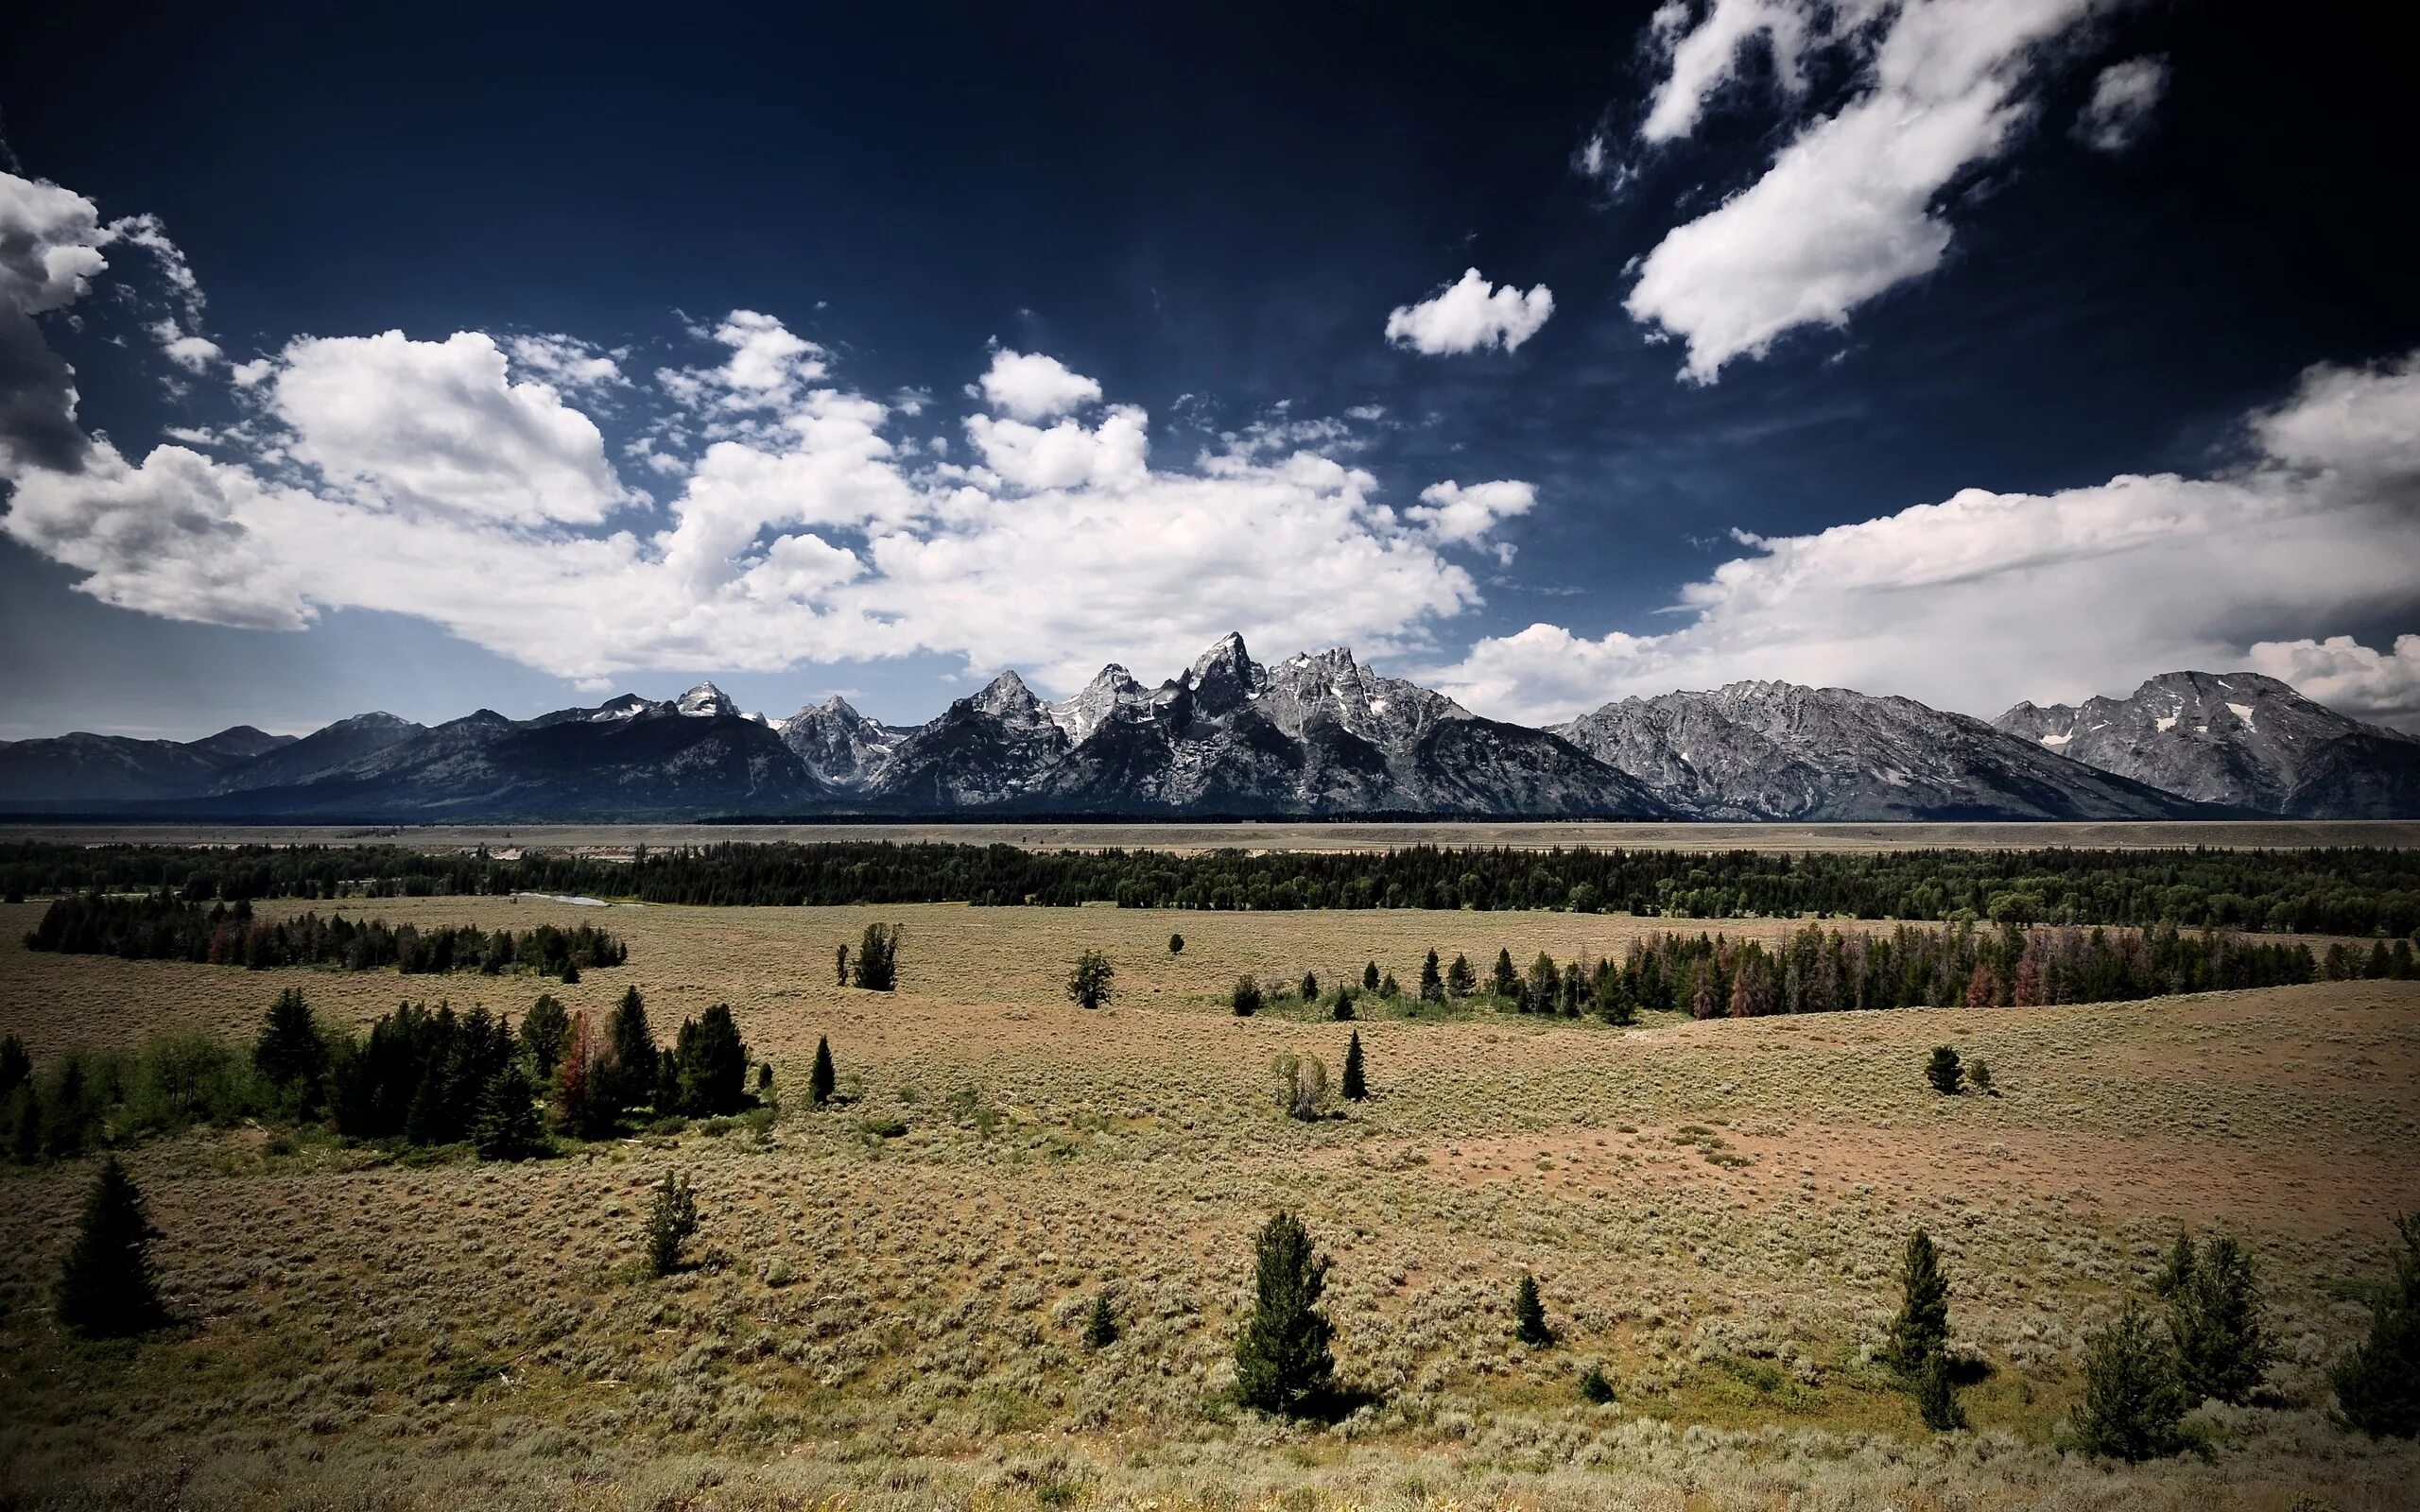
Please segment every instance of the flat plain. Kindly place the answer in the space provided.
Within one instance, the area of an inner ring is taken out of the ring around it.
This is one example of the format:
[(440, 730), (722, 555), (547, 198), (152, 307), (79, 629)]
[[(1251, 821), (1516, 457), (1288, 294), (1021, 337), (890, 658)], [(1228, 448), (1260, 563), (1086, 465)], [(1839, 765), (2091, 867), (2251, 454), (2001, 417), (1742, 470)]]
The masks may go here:
[[(1346, 1024), (1227, 1009), (1234, 978), (1357, 977), (1368, 960), (1409, 983), (1424, 954), (1601, 955), (1665, 921), (1558, 913), (1167, 913), (1110, 908), (584, 908), (527, 899), (391, 899), (345, 908), (423, 925), (600, 922), (630, 941), (630, 962), (555, 991), (595, 1013), (637, 985), (659, 1032), (724, 1001), (786, 1095), (769, 1129), (648, 1134), (517, 1166), (417, 1161), (253, 1129), (192, 1133), (135, 1149), (177, 1328), (143, 1346), (75, 1346), (50, 1324), (43, 1301), (90, 1175), (89, 1160), (0, 1176), (0, 1493), (30, 1505), (1120, 1507), (2389, 1507), (2413, 1504), (2420, 1453), (2329, 1426), (2325, 1370), (2366, 1327), (2357, 1283), (2380, 1276), (2394, 1214), (2420, 1208), (2420, 982), (2351, 982), (2090, 1006), (1923, 1010), (1611, 1027), (1496, 1013)], [(2281, 1345), (2273, 1407), (2204, 1410), (2212, 1454), (2118, 1469), (2057, 1447), (2080, 1393), (2080, 1339), (2147, 1285), (2178, 1228), (2234, 1233), (2256, 1255)], [(26, 953), (30, 905), (0, 906), (0, 1025), (46, 1057), (175, 1028), (248, 1038), (279, 988), (300, 984), (321, 1016), (358, 1026), (407, 996), (522, 1013), (546, 982), (271, 971)], [(1326, 1254), (1340, 1373), (1368, 1404), (1338, 1424), (1281, 1425), (1223, 1404), (1258, 1226), (1279, 1208), (1302, 1213)], [(1964, 1396), (1972, 1431), (1935, 1437), (1870, 1357), (1896, 1303), (1896, 1253), (1919, 1224), (1941, 1243), (1951, 1281), (1952, 1341), (1992, 1367)], [(1314, 1125), (1277, 1112), (1267, 1068), (1280, 1051), (1340, 1061), (1351, 1027), (1367, 1047), (1372, 1099)], [(648, 1185), (677, 1168), (698, 1183), (706, 1264), (662, 1281), (631, 1274)], [(832, 951), (877, 919), (905, 926), (898, 993), (837, 988)], [(1920, 1073), (1936, 1043), (1990, 1062), (2001, 1095), (1940, 1097)], [(1116, 999), (1091, 1014), (1064, 1001), (1067, 966), (1086, 947), (1116, 964)], [(1538, 1276), (1558, 1343), (1515, 1344), (1509, 1303), (1521, 1272)], [(797, 1094), (828, 1035), (845, 1098), (819, 1112)], [(1105, 1350), (1080, 1342), (1083, 1311), (1105, 1290), (1125, 1328)], [(1575, 1384), (1592, 1364), (1616, 1383), (1615, 1402), (1592, 1406)], [(1787, 920), (1689, 923), (1772, 939)]]

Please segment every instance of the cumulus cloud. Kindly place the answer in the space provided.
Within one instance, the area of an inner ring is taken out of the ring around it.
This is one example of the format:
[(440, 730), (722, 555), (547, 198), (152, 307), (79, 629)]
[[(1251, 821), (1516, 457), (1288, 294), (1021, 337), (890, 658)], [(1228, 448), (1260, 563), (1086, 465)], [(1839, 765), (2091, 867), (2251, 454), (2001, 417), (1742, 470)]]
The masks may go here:
[[(1063, 414), (1098, 387), (1053, 364), (1012, 367), (994, 412), (965, 419), (969, 461), (945, 461), (939, 438), (895, 438), (896, 409), (836, 380), (828, 352), (761, 312), (739, 311), (691, 333), (712, 355), (631, 386), (611, 354), (567, 336), (300, 336), (271, 357), (215, 369), (247, 418), (210, 436), (218, 455), (164, 444), (137, 461), (74, 428), (71, 388), (49, 396), (75, 446), (65, 467), (19, 447), (0, 455), (12, 494), (0, 531), (82, 574), (78, 588), (108, 603), (164, 617), (264, 629), (294, 629), (335, 609), (411, 614), (524, 664), (588, 682), (657, 666), (773, 670), (807, 662), (935, 652), (984, 666), (1028, 664), (1045, 686), (1073, 690), (1106, 660), (1177, 664), (1229, 627), (1278, 645), (1353, 644), (1378, 654), (1426, 644), (1432, 624), (1478, 603), (1476, 582), (1448, 553), (1485, 549), (1489, 525), (1527, 506), (1528, 485), (1505, 482), (1447, 490), (1409, 515), (1386, 503), (1374, 477), (1268, 432), (1182, 472), (1152, 468), (1146, 412), (1112, 404), (1088, 424)], [(0, 320), (21, 320), (44, 356), (32, 311), (65, 307), (105, 268), (106, 233), (86, 201), (60, 192), (23, 196), (0, 238)], [(663, 505), (622, 487), (580, 398), (610, 388), (617, 404), (646, 408), (626, 449), (666, 480)]]
[(2126, 150), (2147, 130), (2157, 104), (2166, 92), (2169, 71), (2165, 58), (2152, 57), (2131, 60), (2104, 68), (2097, 77), (2091, 95), (2076, 123), (2076, 136), (2096, 150), (2114, 154)]
[(2289, 682), (2308, 697), (2347, 713), (2420, 734), (2420, 634), (2398, 635), (2390, 652), (2380, 653), (2343, 634), (2318, 640), (2256, 643), (2247, 660), (2252, 669)]
[(1553, 311), (1553, 296), (1543, 284), (1524, 293), (1511, 284), (1495, 287), (1473, 266), (1457, 281), (1424, 301), (1393, 309), (1386, 321), (1385, 335), (1391, 343), (1431, 355), (1465, 353), (1496, 345), (1508, 352), (1518, 348), (1544, 325)]
[[(1478, 642), (1460, 663), (1431, 673), (1443, 688), (1481, 713), (1534, 720), (1566, 718), (1619, 696), (1771, 678), (1897, 695), (1988, 716), (2022, 698), (2069, 701), (2175, 669), (2222, 670), (2295, 654), (2294, 633), (2420, 612), (2420, 498), (2409, 447), (2420, 428), (2420, 389), (2409, 358), (2376, 369), (2314, 369), (2284, 405), (2250, 418), (2246, 432), (2259, 449), (2249, 462), (2211, 476), (2135, 475), (2042, 496), (1967, 490), (1945, 501), (1800, 537), (1737, 537), (1745, 551), (1683, 590), (1675, 608), (1686, 620), (1669, 632), (1584, 637), (1547, 623)], [(2393, 678), (2381, 669), (2370, 706), (2391, 706)], [(2362, 670), (2360, 659), (2330, 653), (2348, 679)]]
[(1648, 115), (1646, 141), (1669, 143), (1693, 129), (1707, 95), (1735, 70), (1749, 36), (1770, 38), (1787, 86), (1819, 24), (1859, 59), (1861, 90), (1835, 113), (1798, 129), (1756, 181), (1705, 215), (1674, 229), (1646, 256), (1625, 306), (1634, 318), (1686, 342), (1685, 376), (1711, 383), (1726, 362), (1763, 355), (1786, 333), (1807, 326), (1840, 327), (1858, 305), (1941, 266), (1953, 233), (1936, 200), (1961, 174), (2007, 151), (2029, 119), (2023, 91), (2046, 43), (2084, 21), (2103, 0), (1928, 0), (1821, 7), (1812, 0), (1728, 0), (1674, 35), (1668, 50), (1670, 69)]
[(0, 468), (40, 467), (71, 471), (81, 465), (88, 444), (74, 419), (77, 397), (72, 370), (47, 345), (35, 317), (60, 310), (81, 297), (109, 265), (100, 248), (109, 239), (92, 201), (60, 186), (0, 171)]
[(990, 367), (979, 381), (981, 396), (989, 405), (1019, 421), (1034, 421), (1069, 412), (1100, 400), (1104, 391), (1096, 380), (1073, 371), (1049, 355), (995, 348)]

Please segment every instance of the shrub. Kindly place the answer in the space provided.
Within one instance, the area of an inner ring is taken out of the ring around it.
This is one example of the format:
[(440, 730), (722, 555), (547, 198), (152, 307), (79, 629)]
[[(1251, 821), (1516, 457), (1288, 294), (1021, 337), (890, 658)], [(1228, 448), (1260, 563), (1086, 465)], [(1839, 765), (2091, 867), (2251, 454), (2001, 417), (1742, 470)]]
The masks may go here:
[(827, 1105), (834, 1093), (837, 1084), (835, 1068), (827, 1039), (820, 1036), (810, 1083), (810, 1101), (813, 1108), (821, 1108)]
[(82, 1212), (77, 1242), (64, 1262), (56, 1293), (56, 1313), (62, 1325), (89, 1337), (117, 1337), (147, 1332), (164, 1321), (149, 1257), (149, 1244), (158, 1234), (149, 1222), (143, 1196), (112, 1156), (104, 1161)]
[(1357, 1029), (1351, 1036), (1343, 1063), (1340, 1090), (1343, 1099), (1357, 1102), (1365, 1100), (1367, 1095), (1363, 1050)]
[(1281, 1211), (1270, 1219), (1256, 1242), (1255, 1299), (1236, 1344), (1236, 1396), (1243, 1406), (1284, 1416), (1297, 1416), (1315, 1409), (1333, 1390), (1332, 1326), (1319, 1306), (1330, 1263), (1323, 1257), (1314, 1258), (1307, 1229), (1292, 1214)]
[(1306, 971), (1302, 977), (1299, 988), (1299, 995), (1305, 1005), (1316, 1003), (1320, 993), (1320, 984), (1315, 972)]
[(2205, 1245), (2184, 1281), (2169, 1295), (2169, 1325), (2177, 1351), (2180, 1383), (2193, 1402), (2208, 1398), (2238, 1405), (2247, 1404), (2276, 1352), (2261, 1320), (2261, 1300), (2252, 1261), (2236, 1240), (2221, 1234)]
[(1616, 1399), (1616, 1393), (1613, 1383), (1600, 1366), (1591, 1365), (1581, 1377), (1579, 1387), (1582, 1399), (1594, 1405), (1611, 1404)]
[(1517, 1284), (1513, 1305), (1515, 1337), (1521, 1342), (1534, 1348), (1546, 1348), (1554, 1343), (1555, 1336), (1546, 1318), (1541, 1297), (1533, 1275), (1525, 1271)]
[(2078, 1441), (2086, 1452), (2135, 1463), (2173, 1453), (2184, 1446), (2179, 1425), (2188, 1406), (2178, 1378), (2173, 1349), (2140, 1306), (2130, 1301), (2119, 1317), (2086, 1342), (2084, 1399), (2078, 1420)]
[(657, 1277), (668, 1276), (678, 1267), (681, 1246), (698, 1229), (698, 1219), (693, 1192), (686, 1179), (669, 1172), (656, 1189), (645, 1229), (646, 1255), (650, 1273)]
[(2403, 1248), (2394, 1258), (2394, 1276), (2374, 1305), (2370, 1335), (2330, 1372), (2342, 1415), (2347, 1422), (2375, 1437), (2420, 1435), (2420, 1215), (2404, 1215), (2396, 1221)]
[(1098, 1010), (1114, 997), (1112, 983), (1115, 969), (1102, 953), (1088, 949), (1080, 955), (1067, 982), (1066, 996), (1084, 1010)]
[(1089, 1309), (1083, 1333), (1084, 1343), (1093, 1349), (1104, 1349), (1116, 1341), (1121, 1332), (1113, 1310), (1109, 1294), (1105, 1290), (1096, 1296)]
[(1303, 1121), (1316, 1121), (1326, 1116), (1330, 1097), (1327, 1073), (1323, 1063), (1316, 1057), (1299, 1057), (1289, 1053), (1281, 1053), (1272, 1063), (1278, 1107), (1289, 1116)]
[(1926, 1068), (1925, 1076), (1937, 1091), (1945, 1095), (1955, 1095), (1960, 1091), (1963, 1074), (1960, 1057), (1951, 1047), (1945, 1045), (1934, 1049)]
[(1257, 1013), (1263, 1005), (1262, 992), (1254, 977), (1248, 974), (1237, 978), (1231, 998), (1233, 1012), (1239, 1017), (1251, 1017)]
[(1993, 1074), (1988, 1064), (1979, 1059), (1970, 1059), (1964, 1063), (1965, 1077), (1979, 1091), (1988, 1095), (1997, 1095), (1993, 1080)]
[(887, 992), (895, 990), (898, 944), (901, 936), (900, 926), (873, 923), (866, 927), (851, 970), (854, 985), (862, 989)]

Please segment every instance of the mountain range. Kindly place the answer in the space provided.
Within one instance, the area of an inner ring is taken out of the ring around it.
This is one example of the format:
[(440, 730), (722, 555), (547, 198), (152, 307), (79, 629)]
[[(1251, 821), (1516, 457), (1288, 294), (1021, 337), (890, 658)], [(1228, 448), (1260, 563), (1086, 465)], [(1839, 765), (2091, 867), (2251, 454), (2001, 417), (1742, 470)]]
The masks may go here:
[(487, 709), (434, 727), (367, 713), (296, 739), (241, 726), (188, 743), (83, 734), (0, 743), (0, 806), (18, 813), (326, 821), (951, 815), (1572, 816), (1813, 821), (2420, 816), (2420, 739), (2352, 720), (2255, 674), (2169, 673), (2121, 699), (2044, 708), (2024, 702), (1991, 723), (1894, 697), (1757, 680), (1617, 702), (1545, 730), (1484, 719), (1433, 690), (1372, 672), (1342, 648), (1262, 664), (1231, 634), (1176, 677), (1150, 687), (1113, 664), (1069, 699), (1046, 701), (1010, 671), (920, 726), (887, 726), (835, 696), (779, 720), (745, 713), (710, 682), (666, 702), (627, 696), (517, 721)]

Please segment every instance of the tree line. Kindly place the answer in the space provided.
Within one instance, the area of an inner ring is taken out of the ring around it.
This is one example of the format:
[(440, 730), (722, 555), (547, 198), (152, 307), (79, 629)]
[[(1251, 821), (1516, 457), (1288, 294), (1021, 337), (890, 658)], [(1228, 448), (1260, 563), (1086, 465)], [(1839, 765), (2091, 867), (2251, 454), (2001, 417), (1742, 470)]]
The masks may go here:
[(323, 919), (314, 913), (274, 921), (255, 918), (249, 899), (207, 905), (163, 892), (129, 896), (81, 892), (54, 901), (24, 940), (28, 950), (237, 966), (257, 970), (309, 964), (357, 971), (395, 967), (406, 974), (436, 974), (473, 970), (491, 975), (517, 970), (575, 983), (583, 969), (624, 965), (628, 947), (614, 936), (586, 924), (567, 930), (546, 924), (520, 933), (466, 926), (424, 931), (411, 924), (392, 926), (380, 919), (350, 920), (340, 914)]
[(191, 902), (253, 899), (579, 893), (687, 905), (815, 905), (961, 902), (990, 905), (1070, 906), (1090, 902), (1174, 909), (1565, 909), (1686, 918), (1836, 916), (1870, 919), (2179, 927), (2411, 937), (2420, 927), (2420, 851), (2379, 848), (1958, 850), (1805, 853), (1410, 846), (1381, 852), (1034, 850), (1005, 845), (846, 841), (639, 848), (628, 861), (559, 853), (424, 852), (402, 847), (164, 847), (15, 842), (0, 846), (0, 884), (12, 898), (97, 888), (165, 888)]

